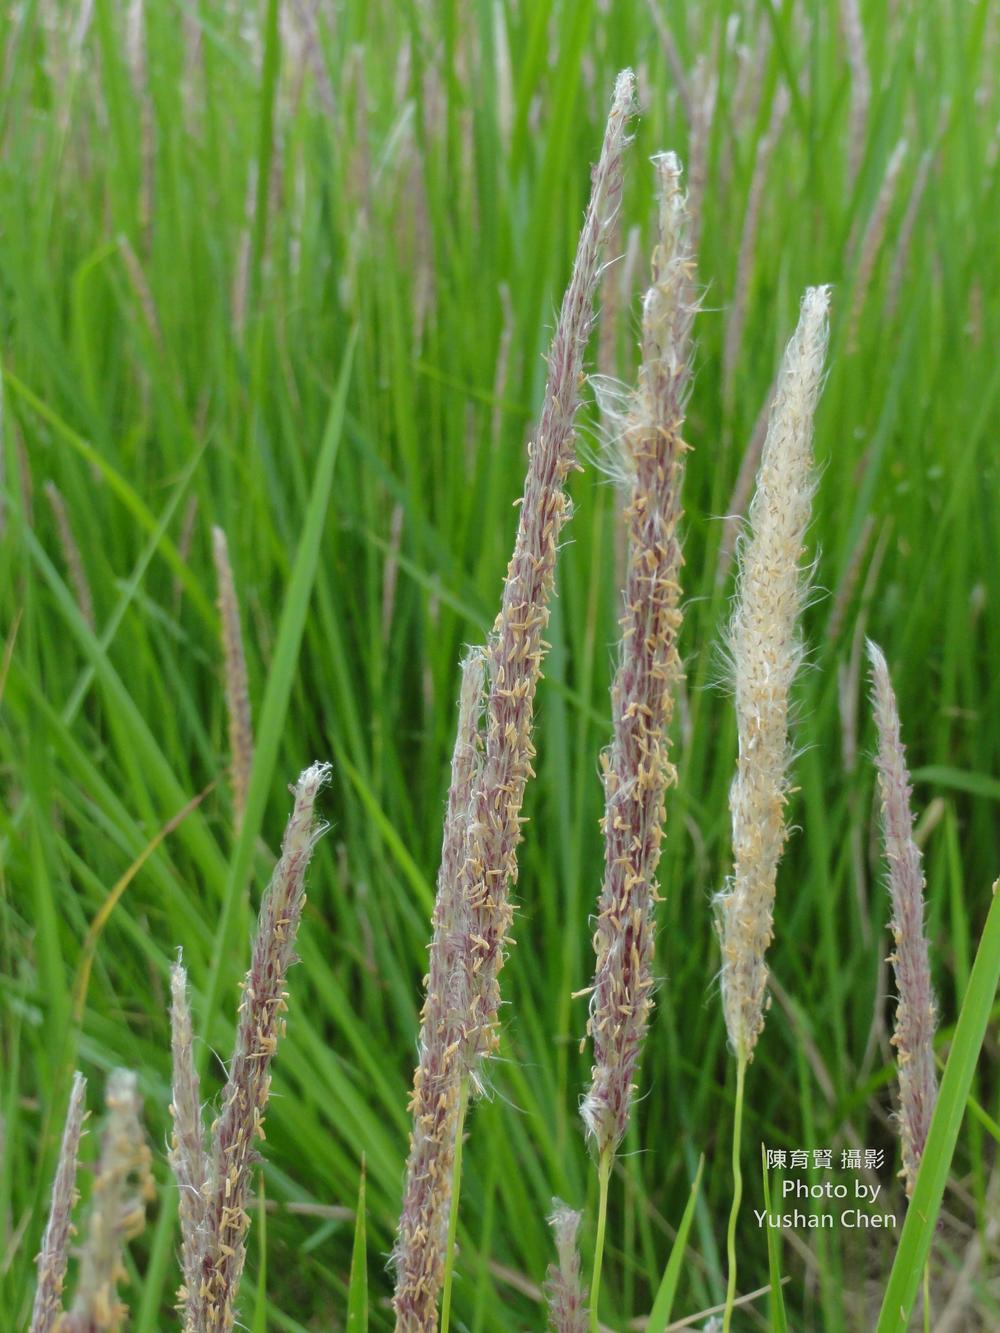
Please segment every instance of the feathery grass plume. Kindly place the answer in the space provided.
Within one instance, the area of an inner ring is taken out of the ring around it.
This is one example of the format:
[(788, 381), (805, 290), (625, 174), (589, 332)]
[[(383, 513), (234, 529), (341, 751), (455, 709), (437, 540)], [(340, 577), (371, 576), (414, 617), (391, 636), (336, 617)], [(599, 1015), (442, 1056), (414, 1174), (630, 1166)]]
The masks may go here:
[(222, 528), (215, 525), (212, 530), (213, 557), (216, 571), (224, 666), (233, 803), (237, 830), (242, 822), (249, 785), (253, 754), (253, 736), (248, 681), (238, 603), (226, 536)]
[(618, 666), (612, 686), (613, 739), (602, 757), (605, 795), (604, 833), (605, 863), (594, 943), (597, 958), (588, 1025), (594, 1047), (592, 1083), (580, 1110), (600, 1155), (617, 1148), (628, 1125), (635, 1073), (651, 1007), (656, 877), (665, 813), (665, 791), (675, 777), (667, 752), (673, 688), (681, 669), (676, 645), (681, 622), (679, 575), (682, 562), (678, 533), (685, 445), (681, 435), (689, 367), (688, 350), (695, 303), (693, 297), (694, 261), (687, 243), (687, 216), (678, 158), (670, 152), (656, 158), (660, 227), (652, 261), (652, 283), (644, 299), (641, 364), (638, 385), (620, 440), (621, 459), (632, 489), (625, 515), (629, 544)]
[(74, 1076), (52, 1191), (49, 1215), (40, 1253), (37, 1258), (38, 1278), (29, 1333), (54, 1333), (62, 1316), (63, 1306), (62, 1296), (67, 1266), (69, 1240), (73, 1233), (72, 1212), (77, 1199), (76, 1180), (79, 1147), (86, 1115), (85, 1104), (86, 1081), (78, 1071)]
[(894, 968), (898, 995), (893, 1043), (897, 1052), (900, 1103), (899, 1118), (906, 1195), (911, 1196), (937, 1097), (937, 1081), (933, 1050), (936, 1010), (931, 981), (928, 943), (924, 931), (924, 879), (922, 857), (913, 836), (913, 819), (910, 804), (911, 789), (896, 701), (884, 655), (874, 642), (866, 641), (872, 669), (872, 706), (878, 737), (877, 766), (889, 891), (891, 896), (894, 951), (889, 960)]
[(734, 862), (733, 881), (716, 900), (722, 943), (722, 993), (729, 1040), (740, 1062), (749, 1062), (762, 1027), (767, 973), (765, 953), (771, 938), (776, 872), (787, 834), (784, 819), (789, 759), (788, 724), (790, 686), (803, 657), (796, 624), (807, 586), (800, 561), (811, 508), (813, 417), (821, 388), (828, 331), (829, 287), (814, 287), (804, 294), (798, 327), (788, 345), (779, 374), (755, 492), (749, 511), (749, 531), (740, 544), (737, 600), (728, 635), (733, 668), (739, 747), (737, 770), (730, 792)]
[(179, 1190), (179, 1212), (182, 1240), (181, 1264), (183, 1283), (178, 1300), (182, 1309), (188, 1293), (200, 1285), (200, 1266), (205, 1244), (206, 1185), (210, 1177), (200, 1099), (200, 1083), (194, 1059), (192, 1023), (187, 991), (187, 975), (179, 956), (171, 971), (171, 998), (172, 1097), (170, 1108), (173, 1125), (168, 1160)]
[(443, 1281), (454, 1161), (462, 1113), (462, 1077), (461, 1046), (468, 1032), (471, 973), (468, 907), (463, 897), (460, 877), (468, 835), (473, 790), (480, 779), (482, 760), (480, 731), (485, 675), (485, 650), (473, 649), (463, 662), (458, 724), (453, 755), (433, 922), (433, 934), (419, 1040), (420, 1053), (410, 1105), (413, 1121), (399, 1230), (393, 1261), (396, 1272), (395, 1307), (399, 1328), (435, 1329), (438, 1293)]
[(588, 1317), (586, 1306), (586, 1289), (581, 1282), (577, 1237), (582, 1215), (558, 1199), (553, 1199), (553, 1211), (549, 1218), (556, 1244), (558, 1263), (548, 1266), (544, 1288), (547, 1306), (549, 1327), (555, 1333), (587, 1333)]
[(185, 1283), (184, 1333), (226, 1333), (234, 1327), (237, 1296), (245, 1259), (245, 1240), (250, 1218), (246, 1210), (254, 1165), (258, 1159), (254, 1140), (264, 1137), (263, 1127), (270, 1087), (270, 1066), (284, 1029), (286, 973), (295, 960), (295, 941), (305, 901), (304, 880), (313, 849), (324, 828), (315, 821), (315, 800), (330, 771), (327, 764), (316, 763), (302, 773), (296, 785), (293, 811), (284, 836), (281, 855), (261, 905), (250, 965), (243, 984), (236, 1038), (218, 1117), (212, 1126), (208, 1187), (205, 1193), (205, 1233), (198, 1285)]
[(71, 586), (81, 615), (91, 630), (96, 629), (92, 595), (65, 501), (60, 491), (54, 482), (50, 480), (44, 483), (44, 492), (55, 519), (61, 547)]
[(71, 1312), (59, 1326), (59, 1333), (119, 1333), (129, 1312), (118, 1296), (118, 1285), (126, 1276), (123, 1261), (124, 1247), (145, 1229), (146, 1202), (156, 1196), (150, 1168), (151, 1155), (141, 1122), (142, 1105), (134, 1072), (116, 1068), (109, 1076), (105, 1095), (107, 1118), (90, 1204), (85, 1242), (82, 1251), (77, 1289)]
[(564, 296), (549, 354), (549, 371), (537, 437), (531, 447), (514, 551), (507, 573), (501, 607), (487, 646), (488, 688), (483, 775), (473, 797), (473, 816), (462, 880), (471, 915), (473, 989), (466, 1057), (469, 1068), (496, 1050), (500, 998), (498, 977), (504, 958), (506, 937), (512, 917), (510, 889), (517, 879), (517, 846), (521, 839), (521, 808), (534, 754), (531, 738), (534, 696), (539, 678), (560, 532), (571, 511), (564, 482), (575, 467), (575, 417), (579, 405), (583, 358), (594, 317), (593, 304), (601, 269), (601, 253), (620, 202), (626, 131), (634, 103), (635, 76), (628, 70), (619, 73), (570, 282)]

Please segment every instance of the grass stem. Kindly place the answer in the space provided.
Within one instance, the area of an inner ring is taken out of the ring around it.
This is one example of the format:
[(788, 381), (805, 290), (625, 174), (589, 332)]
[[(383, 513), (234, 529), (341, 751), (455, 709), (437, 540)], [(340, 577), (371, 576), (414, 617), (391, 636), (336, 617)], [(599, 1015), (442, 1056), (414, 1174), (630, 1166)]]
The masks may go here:
[(931, 1318), (930, 1314), (931, 1306), (930, 1297), (929, 1266), (929, 1258), (925, 1261), (923, 1273), (923, 1325), (924, 1333), (931, 1333)]
[(590, 1296), (590, 1319), (592, 1333), (599, 1333), (599, 1299), (605, 1235), (609, 1180), (614, 1154), (614, 1149), (610, 1145), (602, 1151), (599, 1160), (598, 1176), (599, 1182), (599, 1196), (598, 1215)]
[(727, 1261), (728, 1271), (726, 1301), (723, 1319), (723, 1333), (730, 1331), (736, 1292), (737, 1262), (736, 1257), (736, 1231), (742, 1196), (742, 1177), (740, 1160), (742, 1121), (745, 1082), (746, 1056), (739, 1056), (737, 1070), (732, 1149), (733, 1194), (727, 1234)]
[(459, 1210), (462, 1164), (464, 1124), (468, 1104), (469, 1080), (466, 1076), (461, 1083), (459, 1107), (456, 1130), (456, 1140), (453, 1164), (450, 1205), (440, 1323), (440, 1333), (449, 1333), (453, 1270)]

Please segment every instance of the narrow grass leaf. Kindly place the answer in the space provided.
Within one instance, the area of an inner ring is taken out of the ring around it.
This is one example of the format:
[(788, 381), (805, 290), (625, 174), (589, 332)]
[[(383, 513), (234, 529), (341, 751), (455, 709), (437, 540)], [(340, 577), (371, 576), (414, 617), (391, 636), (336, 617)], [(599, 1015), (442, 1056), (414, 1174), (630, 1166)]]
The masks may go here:
[[(789, 1333), (782, 1288), (780, 1239), (775, 1229), (767, 1226), (766, 1231), (770, 1287), (769, 1310), (772, 1333)], [(766, 1162), (766, 1149), (762, 1146), (762, 1175), (765, 1210), (769, 1215), (771, 1211), (771, 1202), (769, 1178)]]
[(367, 1333), (368, 1323), (368, 1296), (366, 1218), (366, 1165), (362, 1156), (350, 1276), (347, 1316), (347, 1333)]
[(696, 1173), (669, 1258), (663, 1273), (646, 1329), (648, 1333), (663, 1333), (669, 1322), (679, 1281), (688, 1238), (696, 1210), (705, 1159), (701, 1154)]
[(223, 963), (232, 957), (237, 904), (246, 885), (257, 840), (260, 832), (298, 661), (298, 655), (319, 558), (322, 533), (342, 431), (347, 392), (350, 382), (356, 331), (348, 341), (319, 452), (309, 502), (281, 616), (262, 706), (256, 745), (243, 820), (226, 879), (222, 907), (205, 998), (203, 1030), (208, 1040), (221, 989)]
[(938, 1216), (965, 1108), (1000, 978), (1000, 880), (993, 889), (993, 899), (971, 973), (923, 1155), (884, 1296), (876, 1333), (906, 1333), (936, 1228)]

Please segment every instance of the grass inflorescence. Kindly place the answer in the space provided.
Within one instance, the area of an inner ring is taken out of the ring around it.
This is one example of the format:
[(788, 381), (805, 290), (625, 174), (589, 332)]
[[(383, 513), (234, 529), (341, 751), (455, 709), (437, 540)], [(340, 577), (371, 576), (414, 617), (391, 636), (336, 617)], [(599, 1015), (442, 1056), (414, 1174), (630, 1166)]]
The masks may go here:
[[(729, 793), (738, 738), (737, 713), (713, 684), (774, 383), (801, 291), (820, 280), (832, 286), (826, 381), (815, 424), (816, 489), (807, 540), (818, 569), (799, 624), (807, 659), (792, 688), (794, 758), (781, 792), (782, 849), (762, 974), (745, 975), (747, 995), (772, 1000), (745, 1079), (735, 1328), (758, 1326), (782, 1302), (760, 1290), (777, 1274), (789, 1326), (847, 1332), (912, 1310), (926, 1281), (934, 1320), (957, 1329), (997, 1323), (994, 925), (977, 953), (997, 868), (997, 463), (990, 433), (997, 403), (996, 20), (986, 0), (943, 10), (845, 3), (739, 9), (558, 1), (541, 7), (370, 5), (79, 5), (51, 0), (0, 17), (4, 86), (0, 246), (0, 806), (0, 1308), (13, 1327), (30, 1326), (41, 1256), (63, 1247), (40, 1291), (75, 1300), (101, 1134), (82, 1136), (75, 1185), (58, 1158), (75, 1069), (86, 1073), (95, 1120), (111, 1069), (135, 1070), (159, 1202), (127, 1249), (120, 1291), (136, 1333), (174, 1326), (179, 1267), (187, 1278), (211, 1171), (210, 1106), (227, 1080), (235, 992), (252, 931), (251, 886), (267, 882), (280, 849), (288, 777), (314, 752), (334, 760), (292, 986), (294, 1017), (273, 1068), (264, 1192), (249, 1173), (238, 1317), (251, 1328), (393, 1322), (387, 1256), (397, 1240), (441, 833), (466, 645), (487, 645), (479, 757), (512, 800), (497, 848), (518, 879), (479, 903), (517, 916), (482, 936), (485, 1009), (467, 1043), (468, 1098), (458, 1208), (445, 1210), (451, 1324), (478, 1332), (542, 1324), (553, 1194), (571, 1202), (585, 1272), (596, 1240), (600, 1179), (577, 1112), (595, 1061), (578, 992), (592, 983), (607, 794), (600, 780), (629, 556), (621, 494), (591, 475), (572, 478), (572, 521), (553, 531), (546, 624), (490, 636), (525, 494), (526, 442), (594, 417), (582, 370), (636, 382), (644, 256), (655, 246), (656, 208), (644, 158), (671, 149), (684, 164), (701, 302), (685, 391), (684, 559), (673, 714), (662, 726), (675, 774), (657, 867), (656, 953), (635, 969), (651, 998), (623, 1135), (607, 1168), (600, 1312), (618, 1328), (658, 1310), (699, 1323), (726, 1298), (732, 1061), (708, 898), (734, 869)], [(920, 1166), (899, 1184), (897, 988), (884, 941), (892, 926), (863, 662), (866, 635), (884, 645), (904, 726), (938, 1030), (924, 1048), (947, 1062)], [(760, 1142), (775, 1148), (867, 1148), (883, 1152), (882, 1197), (905, 1231), (768, 1237), (754, 1223)], [(636, 68), (635, 141), (596, 287), (611, 295), (600, 337), (547, 365), (617, 70)], [(498, 669), (523, 647), (544, 669), (516, 718), (490, 699)], [(244, 669), (221, 647), (215, 528), (224, 531)], [(177, 946), (191, 983), (189, 1026), (178, 1013)], [(519, 751), (517, 774), (502, 766), (508, 720)], [(510, 608), (522, 606), (525, 569), (511, 569)], [(567, 390), (543, 410), (550, 370)]]

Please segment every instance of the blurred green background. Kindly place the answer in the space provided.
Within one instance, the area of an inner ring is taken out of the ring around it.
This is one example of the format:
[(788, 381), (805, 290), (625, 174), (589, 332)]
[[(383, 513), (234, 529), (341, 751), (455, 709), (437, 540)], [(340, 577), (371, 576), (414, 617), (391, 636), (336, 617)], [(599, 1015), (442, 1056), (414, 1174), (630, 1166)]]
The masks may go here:
[[(881, 642), (893, 671), (913, 770), (943, 1042), (960, 1004), (998, 858), (1000, 595), (997, 417), (1000, 10), (983, 0), (861, 5), (860, 45), (846, 3), (645, 4), (614, 0), (189, 3), (23, 3), (0, 13), (0, 358), (2, 362), (0, 949), (0, 1309), (22, 1326), (72, 1068), (85, 1071), (95, 1112), (106, 1072), (120, 1062), (139, 1070), (163, 1202), (131, 1256), (134, 1329), (167, 1328), (178, 1275), (163, 1148), (168, 1130), (167, 968), (182, 945), (204, 1042), (228, 1050), (252, 917), (287, 815), (287, 784), (314, 757), (334, 761), (323, 810), (332, 827), (317, 852), (268, 1123), (266, 1236), (255, 1216), (243, 1306), (248, 1327), (292, 1330), (342, 1327), (361, 1154), (367, 1158), (372, 1328), (390, 1327), (386, 1265), (399, 1206), (420, 992), (463, 645), (483, 641), (498, 603), (549, 337), (573, 252), (616, 70), (636, 68), (642, 104), (591, 363), (631, 381), (653, 218), (650, 153), (674, 147), (688, 166), (703, 291), (686, 438), (684, 684), (676, 715), (657, 963), (662, 982), (641, 1076), (642, 1098), (613, 1181), (603, 1307), (619, 1328), (648, 1312), (701, 1152), (707, 1166), (673, 1317), (708, 1309), (723, 1297), (732, 1080), (719, 999), (710, 901), (729, 869), (727, 794), (736, 742), (719, 643), (732, 591), (727, 515), (746, 506), (740, 473), (805, 284), (834, 284), (829, 376), (817, 423), (816, 574), (797, 709), (793, 835), (780, 872), (773, 961), (776, 997), (748, 1082), (740, 1289), (768, 1281), (758, 1147), (882, 1147), (895, 1162), (887, 943), (862, 639)], [(590, 1060), (578, 1051), (592, 966), (588, 920), (600, 883), (598, 751), (606, 741), (622, 547), (615, 488), (591, 462), (576, 478), (538, 707), (538, 779), (530, 786), (501, 1060), (469, 1120), (454, 1315), (469, 1330), (539, 1328), (551, 1195), (587, 1208), (588, 1250), (596, 1181), (576, 1112)], [(956, 1160), (931, 1277), (938, 1312), (958, 1300), (956, 1330), (1000, 1324), (995, 1239), (998, 1046), (993, 1028)], [(785, 1238), (786, 1301), (793, 1328), (854, 1330), (871, 1324), (893, 1237), (836, 1232)], [(243, 618), (258, 745), (258, 810), (236, 862), (210, 529), (227, 531)], [(110, 907), (108, 896), (171, 818), (207, 787), (205, 798), (151, 853)], [(598, 413), (588, 405), (581, 430), (584, 458), (601, 450)], [(768, 1327), (766, 1297), (740, 1311), (739, 1328)], [(902, 1191), (888, 1164), (882, 1179), (898, 1214)]]

